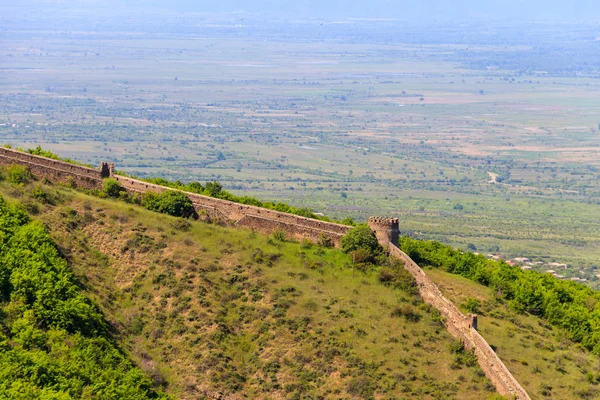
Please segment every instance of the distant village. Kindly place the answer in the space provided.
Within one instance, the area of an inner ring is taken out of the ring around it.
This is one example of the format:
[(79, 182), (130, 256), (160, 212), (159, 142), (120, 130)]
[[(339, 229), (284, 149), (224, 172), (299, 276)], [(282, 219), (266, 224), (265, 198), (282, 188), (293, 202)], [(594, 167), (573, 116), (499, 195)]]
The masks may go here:
[(553, 275), (555, 278), (563, 280), (569, 280), (582, 283), (588, 283), (591, 281), (596, 281), (600, 278), (600, 274), (595, 270), (582, 270), (570, 267), (567, 263), (550, 262), (548, 263), (540, 261), (533, 261), (526, 257), (516, 257), (511, 259), (507, 259), (503, 256), (499, 254), (487, 254), (487, 259), (500, 260), (505, 260), (506, 263), (513, 266), (518, 266), (524, 270), (533, 270)]

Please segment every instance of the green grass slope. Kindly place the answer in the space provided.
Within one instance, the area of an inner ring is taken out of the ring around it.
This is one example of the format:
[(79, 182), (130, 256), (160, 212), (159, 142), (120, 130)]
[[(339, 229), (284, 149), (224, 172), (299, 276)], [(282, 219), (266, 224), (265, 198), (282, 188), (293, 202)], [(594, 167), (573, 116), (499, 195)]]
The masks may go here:
[(426, 272), (440, 288), (444, 294), (465, 312), (477, 311), (479, 331), (488, 342), (532, 398), (573, 399), (595, 399), (600, 397), (600, 362), (597, 357), (568, 339), (568, 333), (561, 329), (552, 326), (538, 317), (525, 313), (518, 313), (506, 302), (495, 295), (494, 290), (467, 279), (436, 268), (427, 268)]
[(153, 381), (175, 397), (184, 399), (213, 398), (222, 395), (226, 398), (391, 398), (484, 399), (496, 396), (494, 389), (470, 356), (462, 352), (440, 323), (437, 313), (425, 306), (412, 292), (383, 285), (379, 280), (377, 269), (359, 270), (343, 252), (306, 243), (294, 243), (244, 230), (173, 218), (114, 200), (95, 198), (69, 189), (44, 185), (16, 186), (0, 182), (0, 195), (19, 201), (47, 227), (88, 297), (94, 300), (110, 323), (120, 346)]

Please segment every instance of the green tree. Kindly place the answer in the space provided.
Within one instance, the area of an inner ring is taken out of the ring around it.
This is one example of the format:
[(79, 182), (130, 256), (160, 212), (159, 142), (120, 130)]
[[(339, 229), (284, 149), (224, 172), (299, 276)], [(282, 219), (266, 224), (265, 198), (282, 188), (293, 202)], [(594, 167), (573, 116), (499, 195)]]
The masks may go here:
[(341, 247), (343, 251), (347, 253), (361, 249), (366, 250), (369, 254), (374, 255), (380, 254), (383, 250), (372, 230), (365, 224), (361, 224), (351, 229), (341, 240)]
[(146, 208), (150, 210), (178, 217), (188, 218), (197, 216), (192, 201), (183, 193), (178, 191), (168, 190), (160, 193), (146, 192), (142, 199), (142, 205)]
[(219, 195), (222, 191), (222, 186), (219, 182), (215, 181), (211, 182), (207, 182), (205, 186), (204, 193), (205, 195), (213, 197), (219, 197)]
[(121, 185), (118, 181), (112, 178), (107, 178), (109, 179), (104, 179), (102, 193), (108, 197), (117, 198), (121, 197), (121, 193), (126, 193), (126, 190)]

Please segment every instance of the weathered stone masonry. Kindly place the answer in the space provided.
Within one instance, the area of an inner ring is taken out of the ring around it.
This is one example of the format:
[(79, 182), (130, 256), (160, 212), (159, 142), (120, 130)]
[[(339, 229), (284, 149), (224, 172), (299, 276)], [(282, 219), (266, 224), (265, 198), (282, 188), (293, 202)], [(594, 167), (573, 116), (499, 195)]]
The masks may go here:
[[(300, 238), (306, 238), (317, 241), (327, 238), (337, 245), (342, 236), (346, 234), (351, 227), (344, 225), (317, 220), (267, 209), (191, 193), (185, 192), (194, 205), (196, 211), (205, 213), (213, 218), (225, 220), (233, 223), (237, 226), (245, 226), (262, 232), (271, 233), (277, 230), (283, 230), (289, 237)], [(173, 189), (118, 175), (111, 176), (118, 181), (127, 191), (142, 193), (148, 191), (160, 192)]]
[[(187, 192), (185, 192), (192, 202), (197, 212), (204, 213), (212, 218), (226, 221), (239, 226), (244, 226), (261, 232), (270, 233), (280, 229), (290, 237), (298, 239), (306, 238), (317, 241), (328, 239), (334, 244), (338, 244), (341, 237), (346, 234), (350, 227), (339, 224), (327, 222), (233, 202)], [(143, 193), (147, 191), (160, 192), (174, 189), (114, 174), (114, 164), (102, 163), (100, 170), (71, 164), (10, 149), (0, 148), (0, 165), (20, 164), (29, 168), (33, 174), (40, 178), (46, 178), (55, 182), (65, 182), (72, 181), (76, 186), (88, 189), (102, 189), (102, 178), (113, 177), (130, 193)]]
[(466, 316), (449, 300), (445, 297), (436, 285), (412, 259), (398, 248), (398, 219), (375, 218), (371, 217), (368, 224), (376, 234), (380, 244), (389, 250), (390, 254), (402, 260), (406, 269), (412, 274), (416, 281), (423, 301), (439, 310), (441, 314), (445, 319), (445, 325), (450, 334), (461, 341), (466, 348), (473, 350), (482, 369), (501, 395), (515, 398), (520, 400), (531, 399), (525, 391), (485, 340), (477, 331), (477, 315), (470, 315)]
[[(466, 348), (473, 350), (482, 369), (500, 394), (522, 400), (531, 399), (482, 336), (477, 331), (477, 317), (474, 315), (464, 316), (452, 302), (445, 298), (438, 288), (412, 259), (397, 247), (399, 236), (398, 219), (377, 218), (371, 217), (369, 221), (369, 225), (382, 245), (389, 250), (390, 254), (402, 260), (406, 269), (414, 276), (424, 302), (438, 309), (444, 317), (447, 330), (456, 338), (460, 339)], [(292, 237), (319, 240), (328, 238), (337, 245), (342, 236), (347, 233), (350, 227), (232, 202), (191, 193), (186, 193), (198, 212), (206, 213), (210, 217), (231, 222), (238, 226), (245, 226), (262, 232), (271, 233), (277, 230), (282, 230)], [(87, 189), (101, 189), (103, 178), (111, 177), (120, 182), (123, 187), (131, 193), (143, 193), (147, 191), (160, 192), (173, 189), (114, 174), (114, 165), (103, 163), (99, 169), (89, 168), (0, 147), (0, 165), (20, 164), (28, 167), (35, 176), (57, 182), (68, 182)]]
[(35, 176), (42, 178), (46, 178), (52, 181), (61, 182), (66, 182), (70, 181), (79, 187), (89, 189), (102, 188), (102, 180), (101, 171), (94, 169), (34, 155), (6, 148), (0, 147), (0, 165), (18, 164), (28, 167)]

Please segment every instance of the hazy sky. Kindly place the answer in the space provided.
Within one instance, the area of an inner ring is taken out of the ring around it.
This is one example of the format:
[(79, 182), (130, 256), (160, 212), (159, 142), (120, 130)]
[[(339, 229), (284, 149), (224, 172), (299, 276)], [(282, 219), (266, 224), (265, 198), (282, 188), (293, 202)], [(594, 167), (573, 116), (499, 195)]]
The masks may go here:
[(450, 18), (455, 19), (484, 17), (493, 18), (515, 18), (528, 19), (551, 18), (555, 19), (600, 17), (600, 0), (413, 0), (409, 1), (401, 0), (300, 0), (292, 1), (270, 0), (176, 0), (170, 4), (182, 9), (197, 10), (210, 10), (229, 11), (234, 10), (257, 11), (262, 13), (299, 15), (317, 17), (362, 17), (423, 18)]
[(255, 13), (271, 17), (293, 18), (297, 17), (327, 19), (345, 18), (376, 17), (416, 20), (436, 20), (501, 19), (538, 20), (542, 19), (563, 20), (600, 20), (600, 0), (409, 0), (263, 0), (20, 0), (0, 0), (0, 6), (35, 7), (86, 7), (110, 9), (116, 9), (124, 7), (141, 9), (151, 6), (165, 10), (197, 12), (236, 12)]

